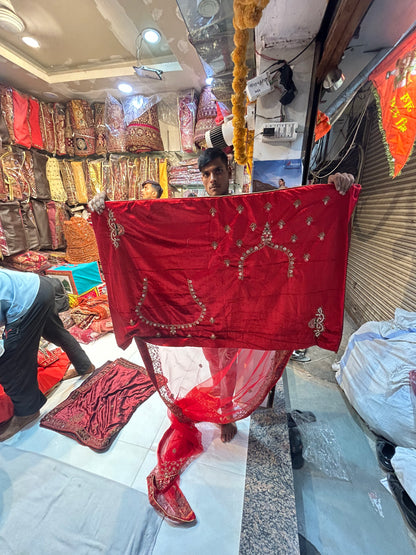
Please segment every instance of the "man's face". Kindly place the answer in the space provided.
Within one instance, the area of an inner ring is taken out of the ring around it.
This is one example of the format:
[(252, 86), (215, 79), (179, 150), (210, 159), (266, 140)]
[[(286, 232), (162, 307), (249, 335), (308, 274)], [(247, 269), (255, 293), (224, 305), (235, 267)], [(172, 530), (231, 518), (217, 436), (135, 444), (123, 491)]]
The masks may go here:
[(230, 175), (231, 177), (231, 170), (220, 158), (216, 158), (204, 166), (201, 171), (202, 182), (207, 193), (210, 197), (224, 195), (228, 194)]
[(142, 186), (141, 193), (141, 198), (144, 199), (148, 199), (157, 198), (157, 192), (155, 191), (150, 183), (147, 183)]

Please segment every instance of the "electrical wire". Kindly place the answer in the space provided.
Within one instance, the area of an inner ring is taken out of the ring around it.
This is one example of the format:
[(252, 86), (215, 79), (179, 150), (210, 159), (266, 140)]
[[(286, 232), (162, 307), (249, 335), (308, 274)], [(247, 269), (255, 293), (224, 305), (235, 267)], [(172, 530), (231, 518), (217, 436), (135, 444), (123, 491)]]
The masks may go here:
[[(353, 146), (361, 124), (363, 118), (366, 112), (370, 97), (369, 94), (365, 105), (356, 123), (355, 129), (350, 132), (350, 134), (346, 140), (346, 144), (348, 141), (350, 136), (352, 136), (351, 143), (345, 153), (338, 162), (335, 167), (333, 167), (329, 173), (325, 174), (321, 173), (324, 171), (333, 163), (331, 159), (325, 166), (318, 171), (320, 172), (310, 172), (313, 177), (317, 179), (321, 179), (325, 178), (334, 173), (345, 159), (351, 150)], [(337, 152), (340, 154), (345, 145)]]

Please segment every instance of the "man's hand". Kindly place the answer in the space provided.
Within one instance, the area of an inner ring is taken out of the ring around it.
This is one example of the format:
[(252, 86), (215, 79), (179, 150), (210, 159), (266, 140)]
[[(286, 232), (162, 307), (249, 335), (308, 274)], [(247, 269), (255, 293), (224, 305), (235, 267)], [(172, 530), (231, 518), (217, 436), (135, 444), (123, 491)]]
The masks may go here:
[(336, 189), (341, 195), (345, 195), (346, 193), (353, 184), (355, 180), (353, 174), (343, 173), (336, 173), (328, 177), (328, 183), (333, 183)]
[(95, 212), (98, 214), (102, 214), (105, 208), (106, 193), (105, 192), (101, 192), (94, 196), (94, 197), (88, 204), (88, 208), (89, 208), (91, 212)]

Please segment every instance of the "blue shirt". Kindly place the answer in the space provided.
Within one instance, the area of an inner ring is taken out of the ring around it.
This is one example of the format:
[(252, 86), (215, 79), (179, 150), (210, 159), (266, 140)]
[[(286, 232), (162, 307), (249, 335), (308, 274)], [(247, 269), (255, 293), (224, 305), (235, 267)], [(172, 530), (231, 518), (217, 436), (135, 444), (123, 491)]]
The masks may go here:
[(1, 268), (0, 271), (0, 326), (13, 322), (25, 314), (31, 307), (38, 293), (40, 284), (39, 275), (31, 273), (14, 271)]

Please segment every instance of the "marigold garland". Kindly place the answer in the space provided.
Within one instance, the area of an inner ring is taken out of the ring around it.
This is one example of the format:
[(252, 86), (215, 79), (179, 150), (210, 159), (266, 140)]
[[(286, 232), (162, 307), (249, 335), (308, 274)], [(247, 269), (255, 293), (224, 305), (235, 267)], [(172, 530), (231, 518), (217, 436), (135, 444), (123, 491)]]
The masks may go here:
[(269, 0), (234, 0), (233, 4), (234, 16), (233, 22), (234, 30), (234, 40), (235, 48), (231, 56), (234, 64), (232, 85), (234, 93), (231, 98), (232, 104), (233, 122), (234, 134), (233, 138), (234, 154), (235, 159), (238, 164), (245, 165), (252, 160), (254, 139), (254, 132), (246, 132), (245, 123), (246, 96), (245, 91), (247, 80), (248, 68), (246, 64), (246, 54), (249, 35), (248, 29), (255, 28), (258, 24), (261, 18), (263, 10), (269, 2)]

